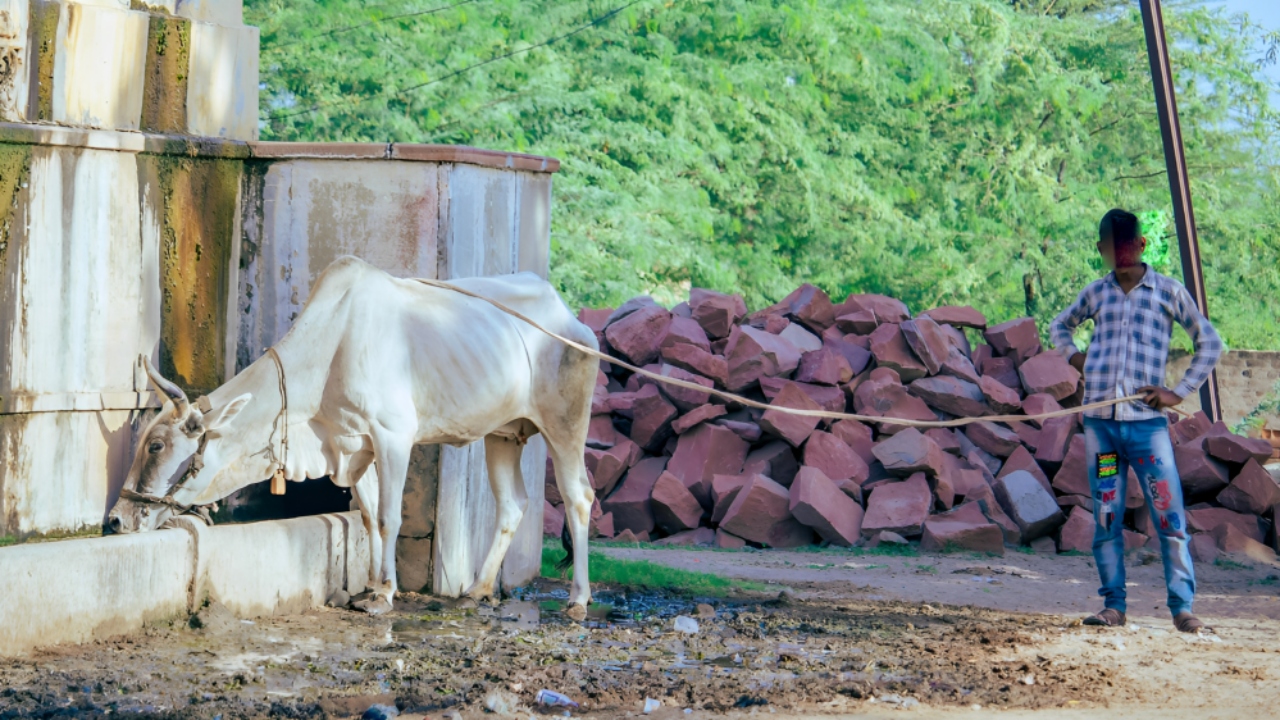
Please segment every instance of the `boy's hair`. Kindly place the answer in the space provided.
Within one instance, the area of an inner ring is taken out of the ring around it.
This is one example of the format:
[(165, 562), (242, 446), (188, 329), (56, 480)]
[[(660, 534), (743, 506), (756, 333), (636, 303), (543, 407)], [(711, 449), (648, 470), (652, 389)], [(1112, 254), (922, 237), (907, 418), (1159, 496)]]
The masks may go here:
[(1131, 243), (1139, 237), (1139, 221), (1136, 215), (1122, 209), (1116, 208), (1107, 212), (1103, 217), (1099, 226), (1099, 238), (1102, 242), (1110, 238), (1116, 246)]

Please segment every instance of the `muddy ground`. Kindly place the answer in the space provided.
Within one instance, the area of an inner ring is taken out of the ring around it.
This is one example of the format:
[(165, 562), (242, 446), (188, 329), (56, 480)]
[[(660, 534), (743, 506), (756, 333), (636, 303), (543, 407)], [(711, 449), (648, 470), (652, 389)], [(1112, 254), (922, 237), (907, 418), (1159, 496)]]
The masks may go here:
[[(496, 608), (403, 595), (392, 615), (374, 618), (335, 608), (249, 622), (233, 618), (215, 604), (196, 619), (89, 646), (46, 649), (25, 658), (0, 662), (0, 719), (36, 717), (356, 718), (373, 704), (396, 705), (404, 718), (492, 717), (485, 705), (523, 717), (562, 715), (567, 709), (535, 706), (535, 694), (543, 687), (563, 693), (582, 704), (571, 715), (598, 718), (639, 716), (647, 697), (662, 703), (652, 717), (748, 716), (973, 717), (999, 710), (1002, 718), (1259, 718), (1272, 716), (1280, 699), (1280, 582), (1274, 567), (1201, 567), (1198, 612), (1217, 627), (1217, 636), (1194, 637), (1174, 633), (1160, 604), (1163, 592), (1159, 562), (1132, 562), (1130, 626), (1122, 630), (1080, 627), (1079, 613), (1096, 607), (1096, 578), (1089, 558), (1023, 555), (895, 557), (847, 553), (721, 552), (608, 548), (606, 553), (767, 583), (768, 590), (703, 599), (599, 587), (589, 621), (575, 624), (560, 613), (564, 584), (545, 580)], [(674, 621), (680, 614), (697, 620), (697, 633), (677, 632)]]

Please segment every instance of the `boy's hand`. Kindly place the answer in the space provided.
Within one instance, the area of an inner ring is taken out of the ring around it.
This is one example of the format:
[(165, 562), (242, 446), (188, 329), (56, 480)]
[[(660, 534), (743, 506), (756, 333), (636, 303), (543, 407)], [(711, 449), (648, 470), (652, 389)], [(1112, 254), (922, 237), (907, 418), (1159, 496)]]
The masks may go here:
[(1070, 357), (1069, 364), (1083, 375), (1088, 352), (1078, 352)]
[(1152, 386), (1146, 386), (1138, 390), (1138, 394), (1144, 395), (1144, 401), (1151, 407), (1160, 410), (1176, 406), (1182, 402), (1182, 398), (1171, 391), (1162, 387)]

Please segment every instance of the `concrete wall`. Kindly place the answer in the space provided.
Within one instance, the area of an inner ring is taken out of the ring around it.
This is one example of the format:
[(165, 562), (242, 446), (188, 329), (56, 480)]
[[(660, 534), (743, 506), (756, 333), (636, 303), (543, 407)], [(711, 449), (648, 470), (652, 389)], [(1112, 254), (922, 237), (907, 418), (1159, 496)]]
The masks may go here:
[[(1234, 426), (1253, 411), (1280, 383), (1280, 352), (1233, 350), (1225, 352), (1218, 365), (1218, 381), (1224, 419), (1228, 425)], [(1168, 369), (1168, 383), (1170, 387), (1180, 381), (1190, 364), (1190, 355), (1180, 354), (1171, 358)], [(1194, 394), (1183, 403), (1182, 409), (1193, 412), (1200, 409), (1199, 394)], [(1280, 415), (1274, 414), (1266, 417), (1267, 427), (1280, 431)]]
[[(546, 274), (551, 160), (468, 149), (431, 146), (251, 144), (128, 133), (0, 123), (0, 451), (0, 536), (68, 534), (98, 527), (117, 495), (132, 458), (134, 438), (157, 402), (136, 359), (144, 353), (194, 397), (221, 385), (288, 330), (318, 273), (340, 254), (356, 254), (398, 275), (430, 277), (530, 269)], [(419, 450), (405, 531), (428, 580), (432, 562), (439, 451)], [(406, 588), (420, 589), (432, 583), (409, 573)], [(539, 498), (543, 486), (531, 472), (530, 494)], [(468, 481), (486, 486), (482, 472), (469, 470)], [(513, 567), (533, 564), (523, 556)]]
[(240, 0), (163, 0), (153, 3), (132, 3), (127, 0), (76, 2), (69, 0), (0, 0), (0, 119), (12, 122), (44, 122), (58, 125), (117, 130), (143, 130), (245, 140), (257, 138), (258, 30), (243, 25)]
[(0, 657), (19, 654), (37, 647), (99, 639), (134, 631), (149, 623), (169, 621), (196, 611), (209, 599), (218, 600), (242, 618), (296, 612), (318, 606), (339, 589), (354, 594), (368, 586), (368, 539), (357, 512), (211, 528), (185, 518), (180, 528), (141, 534), (0, 547), (0, 566), (5, 570), (5, 582), (0, 591)]

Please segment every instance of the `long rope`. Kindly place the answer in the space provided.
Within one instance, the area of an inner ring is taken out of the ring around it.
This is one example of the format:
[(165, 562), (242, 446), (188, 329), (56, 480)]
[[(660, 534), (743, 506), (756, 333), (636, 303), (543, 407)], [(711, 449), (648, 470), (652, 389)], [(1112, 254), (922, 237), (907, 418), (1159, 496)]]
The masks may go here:
[(839, 412), (786, 407), (766, 404), (728, 392), (652, 372), (613, 357), (551, 331), (530, 318), (496, 300), (448, 283), (422, 278), (413, 278), (418, 282), (428, 286), (444, 289), (487, 302), (498, 309), (526, 323), (541, 332), (578, 351), (658, 382), (715, 396), (730, 402), (753, 408), (801, 416), (838, 420), (847, 419), (867, 423), (886, 423), (899, 426), (921, 428), (945, 428), (958, 427), (980, 422), (1018, 422), (1041, 421), (1109, 407), (1143, 399), (1143, 395), (1134, 395), (1092, 403), (1073, 408), (1031, 415), (999, 415), (928, 421), (891, 417), (863, 415)]

